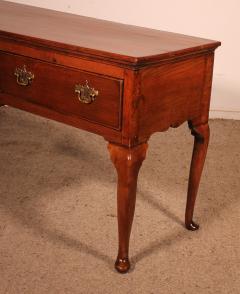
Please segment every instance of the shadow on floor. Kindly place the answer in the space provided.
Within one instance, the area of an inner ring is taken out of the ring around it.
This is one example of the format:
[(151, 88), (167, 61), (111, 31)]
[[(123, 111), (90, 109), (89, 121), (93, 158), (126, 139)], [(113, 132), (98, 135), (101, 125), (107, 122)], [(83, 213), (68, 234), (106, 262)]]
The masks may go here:
[[(59, 128), (49, 122), (47, 124), (41, 119), (34, 119), (27, 114), (21, 114), (18, 122), (18, 111), (13, 111), (13, 113), (5, 114), (6, 120), (1, 120), (1, 132), (2, 134), (0, 143), (1, 151), (1, 167), (2, 181), (9, 181), (11, 173), (10, 169), (15, 169), (12, 173), (17, 187), (11, 187), (11, 183), (7, 183), (0, 199), (0, 206), (14, 218), (21, 222), (25, 226), (29, 227), (37, 234), (43, 234), (50, 242), (59, 242), (70, 248), (83, 251), (106, 263), (112, 270), (114, 261), (111, 257), (82, 242), (68, 236), (67, 233), (49, 229), (49, 223), (34, 221), (38, 218), (38, 211), (37, 207), (30, 209), (27, 204), (30, 200), (31, 203), (35, 201), (35, 197), (45, 197), (45, 190), (44, 185), (39, 184), (43, 174), (52, 186), (52, 189), (58, 188), (61, 183), (60, 176), (65, 172), (68, 178), (68, 184), (75, 184), (76, 178), (80, 179), (77, 184), (81, 190), (81, 183), (86, 177), (98, 175), (98, 179), (104, 184), (104, 182), (115, 182), (114, 168), (107, 158), (105, 149), (106, 145), (99, 138), (94, 141), (92, 134), (88, 140), (82, 141), (80, 137), (76, 139), (76, 131), (72, 131), (71, 129)], [(179, 242), (185, 238), (190, 233), (183, 230), (183, 222), (173, 213), (162, 205), (159, 200), (144, 192), (138, 191), (138, 199), (158, 210), (168, 218), (180, 225), (179, 232), (170, 235), (163, 240), (157, 240), (149, 244), (132, 258), (133, 264), (133, 268), (136, 263), (148, 256), (167, 246), (171, 246), (175, 241)], [(169, 148), (170, 142), (166, 146), (159, 144), (161, 147), (161, 154), (167, 154), (170, 160), (176, 157), (176, 148)], [(213, 199), (208, 199), (208, 210), (219, 210), (225, 208), (229, 203), (226, 199), (221, 209)], [(181, 144), (184, 144), (183, 131), (179, 132), (179, 138), (175, 139), (179, 144), (178, 148), (186, 148)], [(28, 201), (19, 198), (18, 192), (20, 189), (23, 196), (23, 190), (28, 195), (32, 195)], [(35, 173), (29, 187), (24, 180), (25, 177), (29, 177), (29, 173)], [(161, 165), (161, 172), (163, 175), (169, 173), (169, 167)], [(178, 171), (172, 168), (173, 178), (178, 176)], [(64, 164), (63, 161), (71, 160), (71, 164)], [(73, 165), (82, 167), (82, 169), (71, 168)], [(16, 164), (9, 164), (13, 160), (19, 160)], [(23, 164), (26, 168), (21, 175), (21, 171)], [(158, 166), (152, 156), (152, 164)], [(29, 130), (23, 138), (24, 129)], [(157, 145), (158, 137), (153, 144)], [(48, 164), (40, 161), (47, 160)], [(11, 132), (11, 128), (15, 128), (14, 132)], [(220, 199), (225, 199), (223, 194)], [(167, 140), (171, 141), (171, 137)]]

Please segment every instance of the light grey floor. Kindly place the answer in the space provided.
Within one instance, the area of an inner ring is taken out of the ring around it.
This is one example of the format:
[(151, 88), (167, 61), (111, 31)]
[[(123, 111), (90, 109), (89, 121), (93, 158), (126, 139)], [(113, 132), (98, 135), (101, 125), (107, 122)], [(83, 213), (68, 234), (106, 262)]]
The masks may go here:
[(0, 251), (0, 293), (19, 294), (33, 294), (98, 293), (103, 294), (132, 293), (167, 293), (181, 294), (210, 293), (240, 293), (240, 151), (240, 121), (215, 120), (210, 122), (211, 131), (211, 142), (199, 192), (195, 214), (195, 219), (200, 222), (201, 228), (196, 232), (190, 232), (184, 229), (183, 224), (187, 184), (193, 139), (185, 124), (179, 128), (156, 134), (152, 136), (148, 153), (140, 173), (135, 217), (131, 241), (131, 253), (133, 268), (129, 274), (119, 275), (113, 269), (117, 246), (116, 201), (116, 175), (108, 154), (105, 141), (100, 137), (10, 108), (0, 109)]

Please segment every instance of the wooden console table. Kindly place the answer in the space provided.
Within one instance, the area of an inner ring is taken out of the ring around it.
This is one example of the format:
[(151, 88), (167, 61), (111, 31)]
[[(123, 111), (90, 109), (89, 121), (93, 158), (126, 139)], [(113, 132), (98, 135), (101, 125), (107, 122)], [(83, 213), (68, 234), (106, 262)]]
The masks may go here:
[(117, 194), (119, 241), (119, 249), (115, 267), (121, 273), (127, 272), (130, 267), (128, 256), (130, 234), (134, 213), (138, 172), (146, 154), (148, 138), (155, 132), (165, 131), (170, 127), (177, 127), (187, 120), (192, 133), (195, 138), (190, 172), (185, 219), (186, 229), (195, 230), (199, 227), (192, 220), (195, 201), (209, 141), (209, 132), (208, 119), (214, 56), (214, 50), (219, 46), (220, 42), (161, 31), (120, 24), (2, 1), (0, 1), (0, 105), (8, 105), (101, 135), (108, 141), (108, 149), (118, 175), (118, 189)]

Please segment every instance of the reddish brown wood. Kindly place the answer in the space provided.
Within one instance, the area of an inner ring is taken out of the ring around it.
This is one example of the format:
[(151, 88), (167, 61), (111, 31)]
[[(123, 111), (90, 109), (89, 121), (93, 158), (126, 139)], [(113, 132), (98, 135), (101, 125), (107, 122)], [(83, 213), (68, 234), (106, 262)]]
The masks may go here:
[(140, 141), (143, 140), (143, 141), (153, 133), (157, 131), (163, 131), (167, 129), (171, 126), (177, 126), (186, 121), (198, 116), (200, 112), (200, 103), (202, 95), (202, 89), (204, 82), (206, 57), (207, 59), (209, 55), (207, 54), (190, 58), (172, 63), (168, 63), (158, 67), (143, 69), (141, 73), (141, 105), (139, 108), (139, 132), (138, 136)]
[(5, 52), (12, 53), (17, 55), (26, 56), (39, 60), (46, 61), (53, 64), (65, 66), (82, 70), (87, 71), (91, 70), (92, 73), (102, 74), (104, 75), (122, 79), (124, 78), (124, 69), (121, 67), (115, 66), (106, 62), (100, 62), (93, 59), (87, 59), (82, 56), (75, 56), (68, 54), (60, 52), (56, 49), (51, 47), (45, 48), (41, 47), (40, 49), (35, 43), (27, 43), (21, 42), (17, 39), (10, 39), (3, 37), (0, 32), (0, 49)]
[(197, 230), (200, 226), (193, 221), (193, 217), (194, 207), (198, 190), (199, 185), (202, 172), (206, 156), (209, 140), (209, 128), (208, 123), (199, 126), (195, 126), (191, 123), (189, 124), (191, 132), (194, 137), (194, 145), (191, 165), (189, 179), (188, 191), (185, 218), (185, 224), (187, 229), (192, 230)]
[(186, 228), (193, 231), (198, 229), (200, 226), (193, 221), (193, 213), (199, 185), (209, 142), (209, 138), (210, 132), (208, 123), (210, 100), (211, 94), (212, 80), (213, 70), (214, 54), (212, 53), (205, 57), (205, 65), (204, 78), (202, 87), (201, 96), (199, 100), (199, 108), (198, 115), (193, 119), (189, 121), (189, 125), (191, 132), (194, 137), (194, 145), (190, 170), (187, 199), (186, 209), (185, 214), (185, 222)]
[(146, 155), (147, 146), (146, 142), (133, 148), (128, 148), (110, 143), (108, 147), (111, 157), (111, 159), (115, 166), (117, 171), (118, 177), (117, 203), (118, 219), (119, 245), (118, 256), (115, 265), (116, 269), (121, 273), (124, 273), (128, 271), (130, 267), (130, 264), (128, 256), (129, 250), (129, 241), (131, 230), (135, 207), (136, 196), (137, 180), (139, 170)]
[(4, 36), (4, 31), (8, 31), (7, 38), (20, 39), (32, 43), (47, 47), (54, 47), (75, 54), (79, 52), (83, 55), (88, 56), (93, 55), (101, 59), (109, 59), (116, 63), (141, 64), (145, 64), (158, 61), (162, 59), (170, 58), (184, 54), (191, 54), (192, 52), (208, 50), (219, 46), (219, 42), (194, 37), (162, 31), (133, 26), (127, 25), (59, 12), (1, 1), (0, 4), (1, 17), (0, 26), (1, 35)]
[(205, 56), (205, 63), (204, 78), (201, 90), (201, 97), (199, 100), (199, 110), (198, 115), (192, 120), (194, 120), (193, 125), (197, 126), (203, 124), (208, 123), (211, 93), (212, 83), (213, 72), (214, 58), (214, 52), (213, 52)]
[(64, 113), (60, 113), (54, 110), (55, 109), (50, 109), (44, 106), (36, 104), (26, 100), (19, 99), (18, 97), (6, 94), (7, 93), (0, 93), (0, 103), (4, 105), (8, 105), (28, 112), (50, 119), (72, 126), (81, 129), (103, 136), (109, 140), (113, 141), (117, 143), (121, 144), (122, 139), (121, 138), (121, 132), (104, 126), (91, 123), (84, 119), (78, 118), (77, 116), (69, 115)]
[[(140, 83), (141, 85), (140, 75), (139, 71), (125, 70), (124, 89), (123, 110), (122, 133), (122, 145), (133, 146), (139, 144), (138, 132), (139, 124), (139, 113), (138, 108), (139, 110), (140, 94)], [(148, 141), (145, 140), (141, 142)]]
[[(109, 142), (109, 150), (118, 174), (118, 213), (119, 235), (119, 252), (115, 268), (120, 272), (126, 272), (130, 266), (128, 255), (130, 234), (134, 212), (138, 172), (146, 152), (148, 139), (155, 132), (164, 131), (171, 127), (176, 127), (188, 120), (195, 139), (190, 175), (186, 212), (186, 228), (193, 230), (198, 228), (192, 219), (195, 201), (206, 154), (209, 136), (208, 119), (213, 69), (214, 51), (220, 42), (171, 33), (115, 23), (11, 3), (0, 0), (0, 106), (5, 104), (101, 135)], [(92, 87), (99, 90), (99, 96), (92, 104), (84, 105), (79, 102), (74, 91), (75, 83), (85, 83), (86, 79)], [(24, 87), (17, 85), (14, 73), (15, 67), (26, 65), (27, 69), (35, 74), (34, 80), (30, 86)]]
[[(92, 122), (98, 123), (117, 130), (121, 128), (120, 124), (121, 120), (122, 81), (109, 77), (105, 77), (102, 75), (98, 75), (83, 71), (70, 69), (63, 66), (58, 66), (45, 62), (35, 60), (30, 58), (4, 53), (0, 53), (0, 58), (1, 62), (0, 69), (0, 88), (2, 92), (15, 96), (46, 107), (50, 109), (54, 109), (58, 112), (77, 116)], [(79, 101), (76, 93), (74, 92), (76, 84), (85, 85), (87, 80), (89, 85), (99, 91), (99, 94), (94, 102), (90, 104), (84, 104)], [(23, 68), (24, 64), (27, 70), (35, 74), (34, 79), (29, 87), (24, 87), (17, 84), (14, 74), (16, 67)]]

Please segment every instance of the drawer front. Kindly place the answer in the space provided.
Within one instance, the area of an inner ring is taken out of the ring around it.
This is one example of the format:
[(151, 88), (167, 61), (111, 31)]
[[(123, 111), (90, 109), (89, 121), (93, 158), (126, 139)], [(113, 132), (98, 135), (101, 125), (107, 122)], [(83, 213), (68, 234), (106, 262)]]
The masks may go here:
[[(21, 56), (3, 53), (0, 53), (0, 91), (31, 102), (55, 111), (61, 113), (77, 117), (118, 130), (121, 128), (122, 89), (123, 85), (123, 81), (119, 79), (100, 75), (63, 66), (52, 64)], [(21, 71), (19, 76), (17, 77), (16, 69), (20, 69)], [(28, 76), (24, 75), (24, 67), (26, 71)]]

